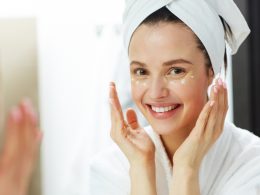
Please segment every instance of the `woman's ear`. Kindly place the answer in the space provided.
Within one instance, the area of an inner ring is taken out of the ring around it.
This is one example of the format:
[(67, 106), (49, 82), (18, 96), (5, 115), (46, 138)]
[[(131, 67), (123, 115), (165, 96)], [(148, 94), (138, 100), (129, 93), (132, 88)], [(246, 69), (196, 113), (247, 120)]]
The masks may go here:
[(208, 85), (209, 87), (212, 83), (214, 79), (214, 72), (213, 68), (208, 68)]

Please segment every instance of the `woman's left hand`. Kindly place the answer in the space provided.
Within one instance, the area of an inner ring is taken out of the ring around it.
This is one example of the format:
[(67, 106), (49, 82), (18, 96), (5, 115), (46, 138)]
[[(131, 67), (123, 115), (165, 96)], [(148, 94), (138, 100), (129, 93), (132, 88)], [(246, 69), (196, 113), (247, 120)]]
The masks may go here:
[(221, 134), (223, 130), (224, 124), (225, 119), (228, 108), (227, 91), (225, 83), (223, 83), (221, 79), (218, 79), (215, 84), (212, 88), (211, 92), (210, 99), (204, 107), (199, 116), (195, 126), (189, 135), (183, 143), (178, 149), (175, 153), (173, 158), (174, 170), (178, 169), (187, 168), (190, 170), (197, 172), (199, 171), (199, 168), (203, 158), (212, 145), (213, 145)]

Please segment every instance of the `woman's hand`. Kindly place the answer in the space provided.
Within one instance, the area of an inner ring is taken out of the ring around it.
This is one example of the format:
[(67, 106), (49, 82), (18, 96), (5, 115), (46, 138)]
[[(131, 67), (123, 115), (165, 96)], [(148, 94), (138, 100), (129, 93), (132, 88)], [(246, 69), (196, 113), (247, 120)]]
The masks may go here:
[(224, 83), (218, 78), (218, 82), (213, 86), (210, 99), (204, 107), (199, 116), (195, 126), (188, 137), (178, 149), (175, 153), (173, 158), (173, 162), (175, 166), (187, 166), (193, 169), (199, 169), (199, 167), (203, 158), (209, 149), (215, 142), (221, 134), (223, 129), (225, 119), (228, 107), (227, 95), (227, 91)]
[(30, 181), (31, 176), (34, 168), (35, 161), (37, 160), (38, 154), (39, 145), (42, 137), (42, 133), (38, 130), (37, 123), (36, 115), (34, 112), (31, 103), (27, 100), (25, 100), (20, 103), (21, 104), (12, 110), (8, 117), (5, 130), (5, 135), (3, 148), (2, 152), (0, 156), (0, 194), (9, 195), (26, 195)]
[(114, 83), (110, 83), (110, 94), (111, 116), (111, 137), (119, 147), (128, 159), (130, 164), (130, 168), (129, 172), (131, 180), (131, 195), (156, 195), (155, 161), (155, 148), (154, 144), (151, 139), (142, 127), (138, 123), (137, 117), (135, 112), (132, 108), (127, 110), (126, 115), (127, 121), (125, 121), (119, 100), (117, 95), (116, 88)]
[[(219, 79), (218, 80), (213, 87), (211, 92), (210, 99), (204, 107), (199, 116), (194, 128), (186, 139), (183, 143), (178, 149), (175, 153), (173, 157), (173, 179), (172, 194), (199, 194), (199, 188), (198, 181), (199, 169), (203, 158), (210, 148), (216, 141), (222, 133), (225, 119), (228, 108), (227, 93), (226, 85), (221, 81), (223, 80)], [(182, 191), (185, 187), (182, 185), (188, 185), (187, 188), (191, 191), (186, 193), (187, 192)]]
[(142, 127), (139, 125), (135, 111), (132, 109), (127, 109), (126, 115), (127, 121), (125, 121), (119, 100), (117, 95), (116, 88), (114, 83), (110, 83), (110, 93), (111, 115), (111, 136), (112, 138), (120, 148), (125, 155), (129, 159), (130, 164), (139, 162), (146, 163), (150, 161), (154, 161), (155, 146), (151, 139)]

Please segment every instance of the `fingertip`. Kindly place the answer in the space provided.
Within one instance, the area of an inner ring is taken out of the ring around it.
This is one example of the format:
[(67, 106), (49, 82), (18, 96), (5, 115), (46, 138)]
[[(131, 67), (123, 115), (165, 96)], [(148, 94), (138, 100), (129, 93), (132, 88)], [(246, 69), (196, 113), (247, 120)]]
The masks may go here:
[(227, 86), (225, 82), (223, 82), (223, 87), (226, 91), (227, 87)]
[(111, 81), (109, 84), (110, 87), (115, 87), (115, 82)]
[(131, 115), (136, 114), (134, 109), (130, 107), (131, 108), (127, 108), (126, 111), (126, 115)]
[(134, 109), (130, 107), (129, 107), (125, 110), (128, 111), (134, 111)]
[(217, 81), (219, 86), (223, 85), (223, 82), (221, 78), (217, 78), (219, 79)]
[(11, 122), (18, 123), (22, 120), (22, 115), (21, 110), (17, 107), (13, 107), (11, 110), (9, 115), (10, 117)]

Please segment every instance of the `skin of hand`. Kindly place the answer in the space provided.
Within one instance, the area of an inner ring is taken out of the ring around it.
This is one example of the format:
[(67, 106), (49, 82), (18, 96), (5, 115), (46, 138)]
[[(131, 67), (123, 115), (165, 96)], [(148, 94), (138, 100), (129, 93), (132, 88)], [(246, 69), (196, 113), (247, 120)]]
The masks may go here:
[(35, 113), (33, 110), (31, 102), (29, 100), (25, 99), (17, 106), (13, 108), (8, 117), (6, 122), (4, 142), (3, 148), (0, 157), (0, 195), (26, 195), (35, 163), (37, 159), (39, 150), (39, 146), (42, 138), (42, 133), (39, 129), (37, 125), (37, 118)]
[(178, 149), (175, 153), (173, 157), (173, 174), (172, 185), (170, 190), (170, 194), (195, 195), (200, 195), (199, 184), (199, 169), (204, 156), (219, 137), (223, 131), (224, 123), (226, 115), (228, 108), (227, 93), (226, 84), (219, 78), (213, 87), (211, 92), (210, 99), (206, 104), (202, 110), (199, 116), (195, 126), (189, 135), (183, 143)]
[(130, 163), (130, 168), (129, 172), (131, 179), (131, 195), (156, 195), (155, 168), (155, 148), (154, 143), (142, 127), (138, 123), (137, 116), (134, 110), (130, 108), (127, 110), (126, 115), (127, 121), (125, 120), (118, 97), (115, 85), (112, 81), (110, 84), (110, 92), (109, 96), (110, 100), (111, 116), (111, 137), (125, 155)]

